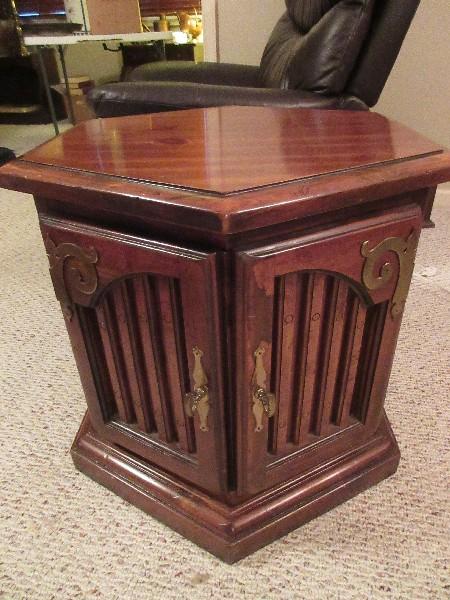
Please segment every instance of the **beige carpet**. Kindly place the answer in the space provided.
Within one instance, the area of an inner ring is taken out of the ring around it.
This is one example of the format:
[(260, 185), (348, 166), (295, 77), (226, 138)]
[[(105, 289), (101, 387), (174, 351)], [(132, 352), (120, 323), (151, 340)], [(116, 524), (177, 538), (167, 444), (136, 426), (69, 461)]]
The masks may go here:
[(233, 566), (227, 566), (75, 470), (68, 451), (84, 411), (84, 400), (59, 308), (54, 298), (31, 198), (0, 190), (0, 224), (1, 246), (0, 299), (1, 329), (0, 345), (1, 377), (0, 475), (1, 494), (0, 547), (0, 598), (13, 599), (164, 599), (306, 599), (449, 599), (450, 593), (448, 527), (448, 473), (450, 306), (450, 203), (439, 202), (434, 214), (438, 228), (423, 233), (414, 279), (404, 321), (386, 406), (403, 453), (400, 468), (394, 477)]
[[(55, 135), (53, 125), (51, 124), (25, 125), (10, 125), (0, 124), (0, 145), (12, 149), (18, 156), (31, 149), (49, 140)], [(59, 121), (59, 128), (62, 133), (72, 127), (67, 120)]]

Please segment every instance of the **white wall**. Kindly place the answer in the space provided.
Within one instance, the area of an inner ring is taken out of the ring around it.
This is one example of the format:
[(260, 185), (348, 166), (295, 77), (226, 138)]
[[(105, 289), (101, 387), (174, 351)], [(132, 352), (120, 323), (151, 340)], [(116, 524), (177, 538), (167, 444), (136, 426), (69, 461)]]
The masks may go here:
[(219, 60), (225, 62), (251, 64), (259, 64), (262, 52), (269, 36), (275, 24), (286, 8), (284, 0), (217, 0), (218, 12)]
[(219, 54), (218, 52), (219, 44), (217, 23), (218, 25), (218, 0), (202, 0), (202, 16), (203, 26), (204, 48), (204, 60), (208, 62), (217, 62)]
[(398, 120), (420, 132), (433, 140), (450, 148), (450, 0), (422, 0), (399, 56), (379, 102), (375, 109), (389, 117)]
[[(73, 76), (87, 75), (98, 84), (119, 79), (122, 66), (122, 56), (121, 52), (110, 52), (104, 50), (101, 43), (91, 43), (87, 44), (78, 44), (66, 47), (65, 52), (65, 59), (68, 75)], [(108, 45), (112, 47), (117, 47), (117, 43), (109, 42)]]

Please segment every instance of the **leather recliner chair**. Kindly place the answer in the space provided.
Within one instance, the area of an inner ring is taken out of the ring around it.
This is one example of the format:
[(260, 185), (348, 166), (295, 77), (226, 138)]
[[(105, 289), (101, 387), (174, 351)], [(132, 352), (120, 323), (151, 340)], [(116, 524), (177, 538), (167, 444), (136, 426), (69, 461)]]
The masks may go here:
[(89, 97), (97, 115), (103, 117), (157, 112), (190, 108), (229, 105), (272, 106), (306, 108), (367, 109), (376, 104), (396, 59), (420, 0), (286, 0), (286, 11), (276, 25), (263, 53), (260, 66), (213, 63), (166, 62), (143, 65), (132, 71), (126, 82), (104, 85), (91, 91)]
[(0, 147), (0, 165), (1, 165), (15, 158), (15, 155), (13, 151), (9, 149), (4, 147)]

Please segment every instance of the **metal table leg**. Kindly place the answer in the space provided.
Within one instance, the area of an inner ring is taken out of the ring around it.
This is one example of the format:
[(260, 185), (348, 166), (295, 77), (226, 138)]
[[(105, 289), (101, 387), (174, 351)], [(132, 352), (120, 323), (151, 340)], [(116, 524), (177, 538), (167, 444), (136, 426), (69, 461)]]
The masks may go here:
[(69, 120), (75, 125), (74, 113), (73, 108), (72, 97), (70, 92), (70, 88), (68, 78), (66, 66), (63, 46), (59, 45), (57, 46), (62, 68), (63, 74), (66, 90), (68, 105)]
[(54, 104), (49, 83), (48, 77), (43, 58), (42, 53), (42, 46), (38, 46), (37, 49), (38, 60), (42, 78), (43, 80), (49, 108), (51, 117), (55, 131), (55, 135), (59, 135), (59, 128)]

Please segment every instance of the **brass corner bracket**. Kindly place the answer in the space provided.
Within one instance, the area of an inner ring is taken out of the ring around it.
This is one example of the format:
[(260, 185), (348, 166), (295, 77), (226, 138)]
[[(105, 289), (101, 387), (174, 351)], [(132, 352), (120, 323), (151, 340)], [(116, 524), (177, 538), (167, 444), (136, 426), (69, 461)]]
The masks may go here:
[(406, 240), (399, 237), (391, 237), (387, 238), (373, 248), (369, 250), (369, 240), (362, 243), (361, 250), (361, 254), (366, 259), (363, 266), (362, 279), (363, 283), (367, 289), (371, 291), (376, 290), (388, 284), (392, 278), (394, 272), (394, 268), (391, 261), (386, 261), (380, 269), (377, 275), (375, 271), (376, 264), (385, 253), (389, 252), (393, 252), (397, 255), (399, 263), (399, 269), (396, 287), (392, 298), (391, 317), (395, 318), (402, 314), (406, 300), (414, 268), (414, 261), (416, 249), (418, 244), (419, 236), (417, 232), (413, 230)]

